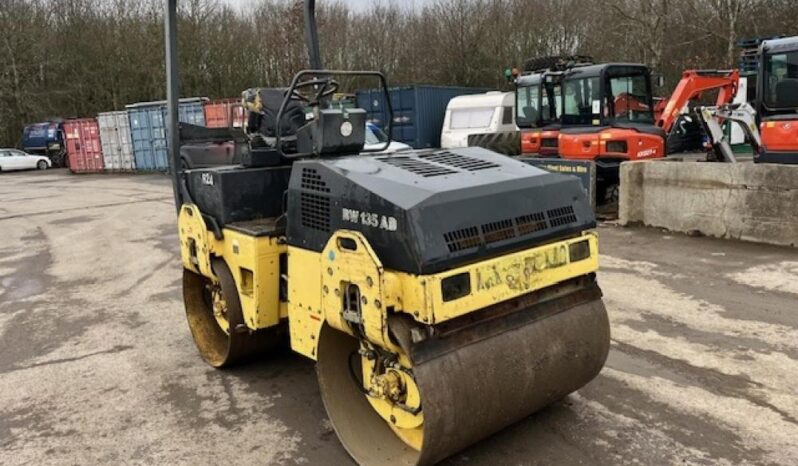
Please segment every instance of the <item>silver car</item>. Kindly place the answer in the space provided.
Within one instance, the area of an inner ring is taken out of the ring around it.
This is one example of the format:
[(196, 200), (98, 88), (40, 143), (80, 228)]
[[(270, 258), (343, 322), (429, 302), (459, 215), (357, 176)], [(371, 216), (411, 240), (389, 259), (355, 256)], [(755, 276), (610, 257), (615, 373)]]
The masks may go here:
[(37, 169), (44, 170), (51, 167), (51, 161), (46, 156), (32, 155), (16, 149), (0, 149), (0, 171), (6, 171), (32, 169)]

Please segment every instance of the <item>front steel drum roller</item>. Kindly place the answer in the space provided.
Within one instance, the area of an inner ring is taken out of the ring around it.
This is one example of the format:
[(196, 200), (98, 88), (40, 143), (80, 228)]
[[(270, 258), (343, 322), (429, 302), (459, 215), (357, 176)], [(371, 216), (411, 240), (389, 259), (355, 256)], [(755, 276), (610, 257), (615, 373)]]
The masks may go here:
[[(409, 361), (413, 381), (412, 389), (402, 401), (414, 406), (412, 391), (418, 391), (418, 426), (413, 428), (413, 418), (391, 419), (363, 386), (363, 379), (355, 375), (368, 376), (372, 359), (364, 356), (363, 345), (353, 337), (327, 326), (323, 328), (319, 341), (317, 371), (320, 390), (329, 418), (343, 445), (356, 462), (362, 465), (423, 465), (434, 464), (575, 391), (585, 385), (599, 373), (609, 351), (609, 323), (604, 305), (599, 298), (576, 304), (564, 304), (565, 308), (521, 323), (513, 322), (497, 332), (493, 324), (484, 326), (484, 334), (469, 339), (467, 344), (456, 343), (454, 347), (441, 345), (442, 351), (409, 351), (417, 360)], [(380, 391), (390, 391), (392, 375), (382, 382)], [(541, 314), (532, 308), (527, 315)], [(399, 385), (407, 388), (406, 380)]]
[(220, 281), (216, 283), (207, 278), (185, 269), (183, 276), (183, 294), (188, 324), (198, 350), (207, 363), (216, 368), (228, 367), (260, 351), (266, 350), (274, 341), (274, 336), (264, 332), (251, 332), (244, 323), (243, 315), (237, 288), (230, 269), (222, 259), (214, 259), (212, 263), (213, 271)]

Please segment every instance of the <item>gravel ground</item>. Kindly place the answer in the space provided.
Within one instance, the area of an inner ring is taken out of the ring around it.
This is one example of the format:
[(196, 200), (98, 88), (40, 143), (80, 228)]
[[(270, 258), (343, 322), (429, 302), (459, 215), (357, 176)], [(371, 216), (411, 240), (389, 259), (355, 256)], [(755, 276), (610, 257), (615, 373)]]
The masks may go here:
[[(233, 461), (242, 464), (351, 464), (328, 424), (318, 393), (312, 362), (285, 350), (242, 368), (220, 372), (207, 367), (196, 353), (183, 316), (174, 207), (168, 179), (162, 176), (71, 175), (62, 170), (0, 174), (0, 459), (0, 464), (216, 464)], [(449, 465), (538, 464), (797, 464), (798, 448), (798, 250), (671, 234), (649, 229), (625, 229), (604, 223), (600, 228), (602, 253), (600, 279), (612, 325), (612, 347), (607, 365), (597, 380), (551, 407), (449, 459)]]

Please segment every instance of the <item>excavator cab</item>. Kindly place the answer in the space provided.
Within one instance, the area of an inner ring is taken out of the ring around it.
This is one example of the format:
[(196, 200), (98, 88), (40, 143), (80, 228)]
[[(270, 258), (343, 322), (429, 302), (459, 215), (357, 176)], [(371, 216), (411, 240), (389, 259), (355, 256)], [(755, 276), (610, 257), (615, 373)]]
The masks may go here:
[(544, 71), (525, 74), (516, 78), (516, 124), (521, 130), (521, 154), (544, 154), (548, 151), (556, 151), (556, 137), (561, 109), (560, 92), (560, 72)]
[(762, 145), (755, 157), (755, 162), (785, 163), (798, 164), (798, 37), (787, 38), (764, 41), (760, 47), (759, 76), (757, 83), (757, 95), (756, 108), (760, 126)]
[(563, 81), (563, 107), (562, 120), (563, 126), (626, 127), (643, 127), (653, 125), (653, 102), (650, 73), (646, 66), (633, 64), (601, 64), (569, 70), (565, 75)]
[(594, 161), (596, 165), (598, 200), (613, 202), (617, 194), (620, 162), (632, 160), (644, 160), (665, 157), (665, 132), (654, 125), (654, 107), (650, 71), (644, 64), (608, 63), (569, 69), (562, 79), (562, 106), (561, 125), (558, 138), (558, 155), (565, 159)]
[(592, 64), (592, 58), (585, 56), (548, 56), (526, 60), (523, 73), (515, 79), (516, 91), (516, 124), (521, 130), (521, 153), (545, 156), (557, 156), (557, 140), (562, 110), (562, 79), (566, 69)]

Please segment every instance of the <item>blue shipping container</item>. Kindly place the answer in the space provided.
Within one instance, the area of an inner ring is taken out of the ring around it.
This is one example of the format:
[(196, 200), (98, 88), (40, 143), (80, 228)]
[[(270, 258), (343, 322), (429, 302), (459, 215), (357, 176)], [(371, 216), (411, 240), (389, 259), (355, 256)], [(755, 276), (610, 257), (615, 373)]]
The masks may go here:
[[(145, 102), (133, 104), (126, 106), (130, 126), (132, 143), (136, 169), (146, 171), (165, 171), (169, 169), (166, 132), (167, 109), (165, 100), (158, 102)], [(189, 98), (180, 100), (179, 111), (179, 122), (201, 126), (205, 126), (203, 103), (208, 100), (204, 98)]]
[[(392, 139), (405, 143), (416, 149), (440, 147), (440, 137), (446, 108), (450, 100), (454, 97), (462, 95), (484, 93), (491, 89), (459, 87), (425, 86), (410, 86), (389, 88), (389, 93), (394, 114)], [(368, 120), (381, 128), (386, 128), (387, 111), (383, 89), (357, 91), (357, 106), (366, 110)]]

